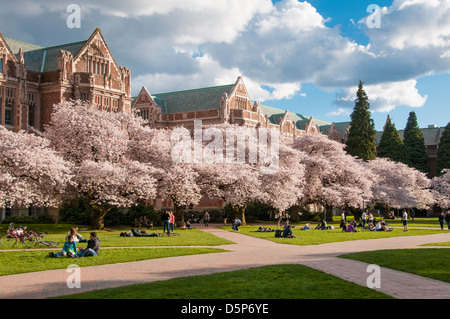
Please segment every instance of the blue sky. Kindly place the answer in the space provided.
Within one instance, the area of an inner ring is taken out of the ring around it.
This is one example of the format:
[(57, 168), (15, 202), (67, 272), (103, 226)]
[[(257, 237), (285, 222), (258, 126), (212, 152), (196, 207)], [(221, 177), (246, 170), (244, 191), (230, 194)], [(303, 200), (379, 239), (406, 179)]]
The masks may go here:
[[(0, 31), (6, 36), (44, 46), (86, 40), (99, 26), (117, 62), (130, 68), (132, 75), (132, 94), (136, 95), (143, 85), (152, 93), (157, 93), (234, 83), (238, 76), (242, 76), (252, 99), (265, 104), (332, 122), (349, 122), (358, 81), (363, 80), (368, 93), (377, 130), (381, 130), (389, 113), (398, 130), (404, 128), (410, 111), (415, 111), (421, 128), (433, 124), (444, 127), (450, 120), (450, 2), (443, 0), (312, 0), (308, 1), (286, 0), (275, 1), (265, 0), (165, 0), (96, 1), (84, 0), (18, 0), (2, 4), (0, 15)], [(68, 15), (67, 8), (73, 2), (81, 7), (81, 28), (68, 28), (66, 22)], [(366, 21), (372, 13), (367, 10), (373, 3), (379, 7), (380, 28), (370, 28)]]

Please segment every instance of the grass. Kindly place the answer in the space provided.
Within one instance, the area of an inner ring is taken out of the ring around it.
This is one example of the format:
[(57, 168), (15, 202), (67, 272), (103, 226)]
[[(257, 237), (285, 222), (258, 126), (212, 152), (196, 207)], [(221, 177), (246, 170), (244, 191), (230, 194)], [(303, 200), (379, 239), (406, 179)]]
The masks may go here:
[[(312, 229), (308, 231), (303, 230), (299, 227), (292, 228), (296, 238), (275, 238), (275, 232), (254, 232), (258, 229), (259, 225), (251, 225), (249, 226), (243, 226), (239, 227), (239, 232), (243, 234), (284, 244), (301, 245), (316, 245), (337, 242), (356, 240), (364, 240), (382, 238), (387, 238), (405, 236), (418, 236), (442, 233), (442, 230), (438, 229), (417, 229), (409, 228), (409, 232), (403, 232), (403, 229), (396, 228), (390, 232), (379, 232), (366, 230), (356, 233), (344, 233), (338, 227), (333, 230), (318, 230)], [(222, 226), (221, 228), (226, 230), (233, 231), (230, 226)], [(311, 224), (314, 229), (315, 225)], [(276, 227), (271, 229), (277, 229)]]
[[(175, 229), (176, 233), (180, 234), (179, 236), (149, 237), (120, 237), (120, 233), (130, 229), (132, 227), (124, 227), (115, 229), (108, 229), (101, 231), (96, 231), (98, 236), (101, 241), (101, 247), (133, 247), (156, 246), (214, 246), (232, 244), (234, 243), (210, 234), (195, 229), (185, 230)], [(58, 247), (62, 248), (65, 237), (72, 225), (58, 224), (43, 224), (39, 225), (28, 225), (27, 230), (34, 230), (39, 229), (40, 232), (47, 232), (50, 234), (45, 236), (44, 240), (61, 242)], [(79, 234), (88, 239), (91, 230), (80, 230), (84, 228), (88, 229), (89, 226), (79, 226)], [(163, 229), (159, 227), (154, 230), (145, 230), (149, 233), (162, 233)], [(0, 227), (0, 234), (6, 233), (7, 225), (1, 224)], [(40, 248), (47, 248), (41, 244), (29, 249)], [(22, 244), (13, 248), (25, 248)], [(7, 249), (0, 245), (0, 250)]]
[[(80, 267), (87, 266), (110, 264), (160, 258), (188, 255), (221, 252), (226, 250), (214, 249), (214, 246), (225, 245), (234, 243), (210, 234), (195, 229), (189, 230), (174, 229), (180, 236), (148, 237), (121, 237), (120, 233), (130, 229), (129, 227), (121, 228), (96, 231), (101, 243), (100, 256), (93, 258), (80, 258), (75, 261)], [(31, 248), (27, 248), (20, 244), (12, 248), (18, 248), (20, 251), (6, 251), (4, 247), (0, 246), (0, 276), (15, 274), (67, 268), (74, 260), (70, 258), (48, 258), (48, 250), (37, 250), (48, 247), (41, 244)], [(64, 243), (65, 236), (72, 225), (60, 224), (41, 224), (39, 225), (27, 225), (29, 230), (37, 230), (50, 233), (43, 240), (60, 242), (59, 247), (48, 249), (54, 252), (60, 251)], [(89, 238), (90, 230), (80, 230), (84, 228), (88, 229), (88, 226), (79, 226), (79, 233), (85, 238)], [(138, 248), (148, 246), (169, 246), (171, 249), (145, 248)], [(8, 226), (3, 223), (0, 227), (0, 234), (4, 234)], [(157, 232), (162, 233), (162, 228), (154, 230), (147, 230), (148, 233)], [(86, 243), (80, 243), (78, 247), (86, 247)], [(110, 247), (132, 247), (125, 249), (121, 248), (115, 249)], [(199, 248), (190, 246), (208, 246)], [(189, 246), (180, 248), (176, 246)]]
[(75, 263), (81, 267), (120, 263), (179, 256), (202, 254), (211, 253), (225, 252), (226, 250), (210, 248), (120, 248), (116, 249), (108, 249), (100, 250), (99, 256), (93, 257), (78, 258), (76, 259), (64, 257), (58, 258), (50, 258), (47, 251), (32, 250), (16, 251), (5, 251), (0, 254), (0, 276), (59, 269), (65, 269), (70, 265)]
[(381, 293), (304, 266), (300, 265), (276, 265), (216, 274), (178, 278), (165, 281), (99, 290), (60, 298), (79, 299), (391, 299), (391, 297)]
[(341, 257), (378, 265), (384, 267), (422, 276), (450, 283), (450, 249), (441, 248), (431, 249), (421, 249), (384, 250), (369, 252), (364, 252), (348, 254), (340, 256)]
[(432, 243), (421, 245), (422, 246), (450, 246), (450, 242), (443, 242), (439, 243)]

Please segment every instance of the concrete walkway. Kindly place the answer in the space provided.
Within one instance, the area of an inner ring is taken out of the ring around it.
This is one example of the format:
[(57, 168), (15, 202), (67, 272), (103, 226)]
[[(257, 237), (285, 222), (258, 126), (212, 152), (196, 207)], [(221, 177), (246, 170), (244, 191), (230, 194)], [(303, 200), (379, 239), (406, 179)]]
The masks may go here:
[[(309, 246), (285, 245), (215, 228), (211, 224), (210, 228), (197, 227), (199, 229), (236, 243), (232, 245), (215, 246), (230, 251), (225, 253), (175, 257), (117, 264), (86, 267), (81, 268), (81, 288), (68, 289), (66, 281), (71, 274), (65, 269), (6, 276), (0, 277), (0, 298), (28, 298), (32, 299), (52, 297), (100, 289), (165, 280), (173, 278), (208, 274), (278, 264), (303, 264), (366, 287), (367, 278), (372, 274), (367, 272), (368, 264), (336, 257), (339, 255), (354, 252), (387, 249), (419, 248), (417, 246), (428, 243), (446, 242), (450, 241), (450, 232), (433, 235), (398, 237), (382, 239), (352, 241)], [(381, 267), (381, 288), (376, 290), (400, 299), (450, 299), (450, 284)]]

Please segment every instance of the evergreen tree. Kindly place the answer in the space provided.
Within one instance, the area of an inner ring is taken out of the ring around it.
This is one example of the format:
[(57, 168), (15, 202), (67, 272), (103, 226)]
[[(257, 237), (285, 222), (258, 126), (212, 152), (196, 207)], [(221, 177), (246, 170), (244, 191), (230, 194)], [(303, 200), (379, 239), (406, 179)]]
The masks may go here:
[(378, 148), (378, 157), (388, 158), (394, 161), (403, 163), (408, 164), (408, 156), (407, 149), (402, 140), (396, 128), (392, 123), (390, 116), (388, 116)]
[(443, 133), (438, 147), (437, 158), (437, 164), (438, 174), (440, 175), (443, 169), (447, 168), (450, 169), (450, 123), (448, 123)]
[(415, 112), (410, 112), (409, 116), (404, 133), (404, 139), (403, 141), (406, 147), (408, 154), (408, 158), (409, 162), (405, 163), (425, 173), (427, 173), (429, 170), (427, 162), (427, 156), (424, 138), (424, 136), (418, 125), (417, 118)]
[(370, 106), (367, 95), (363, 88), (363, 83), (361, 80), (358, 87), (357, 98), (355, 101), (355, 106), (352, 114), (351, 115), (351, 122), (348, 137), (346, 144), (346, 151), (351, 155), (367, 161), (375, 159), (377, 154), (376, 145), (376, 132), (374, 122), (371, 118), (371, 114), (369, 110)]

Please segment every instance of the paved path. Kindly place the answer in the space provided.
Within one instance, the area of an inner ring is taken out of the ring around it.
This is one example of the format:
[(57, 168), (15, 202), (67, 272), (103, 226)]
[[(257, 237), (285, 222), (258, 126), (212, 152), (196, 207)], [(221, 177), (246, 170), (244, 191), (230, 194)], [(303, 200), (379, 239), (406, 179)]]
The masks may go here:
[[(206, 229), (202, 227), (197, 228), (236, 243), (217, 247), (231, 251), (223, 253), (175, 257), (109, 265), (86, 267), (81, 268), (81, 289), (68, 289), (66, 282), (69, 274), (66, 269), (6, 276), (0, 277), (0, 298), (28, 298), (32, 299), (59, 296), (105, 288), (157, 281), (180, 277), (201, 275), (278, 264), (303, 264), (366, 287), (368, 275), (366, 263), (339, 258), (337, 256), (346, 253), (384, 249), (416, 248), (421, 244), (450, 241), (450, 233), (421, 236), (413, 236), (368, 240), (363, 240), (308, 246), (285, 245), (211, 227)], [(400, 299), (450, 299), (450, 284), (388, 269), (381, 268), (381, 288), (377, 290)]]

